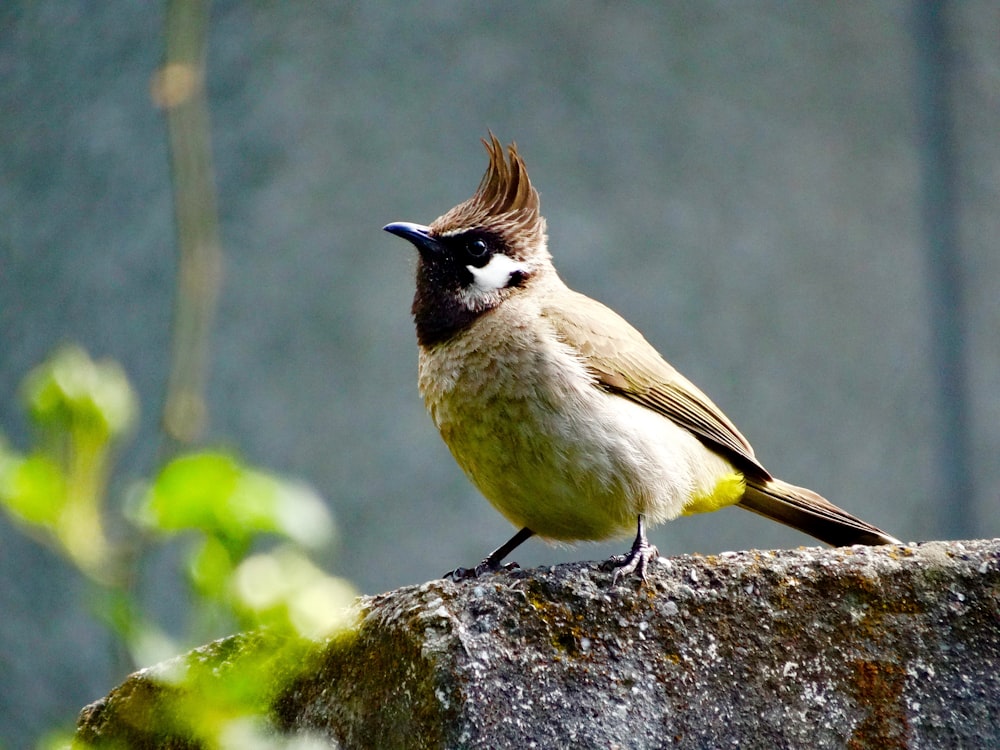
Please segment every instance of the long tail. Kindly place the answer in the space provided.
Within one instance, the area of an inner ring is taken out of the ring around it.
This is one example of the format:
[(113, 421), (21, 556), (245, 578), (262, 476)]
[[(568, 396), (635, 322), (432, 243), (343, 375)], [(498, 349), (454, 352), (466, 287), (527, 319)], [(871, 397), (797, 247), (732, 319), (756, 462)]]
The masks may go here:
[(876, 527), (861, 520), (832, 504), (813, 491), (778, 480), (758, 481), (747, 478), (745, 496), (738, 502), (739, 506), (801, 531), (834, 546), (900, 544), (900, 541)]

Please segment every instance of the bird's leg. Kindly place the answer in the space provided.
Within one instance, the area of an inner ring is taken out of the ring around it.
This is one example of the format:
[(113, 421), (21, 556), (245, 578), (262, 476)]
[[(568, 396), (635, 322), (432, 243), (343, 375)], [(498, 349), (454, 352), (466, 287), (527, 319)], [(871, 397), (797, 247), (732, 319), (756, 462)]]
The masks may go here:
[(658, 557), (659, 553), (656, 547), (650, 544), (646, 536), (643, 515), (639, 513), (637, 524), (637, 535), (628, 554), (614, 556), (607, 561), (606, 566), (614, 569), (612, 585), (615, 585), (620, 578), (636, 573), (642, 581), (645, 581), (647, 567), (650, 561)]
[(509, 570), (519, 567), (515, 561), (501, 566), (502, 560), (521, 544), (535, 534), (533, 531), (526, 527), (521, 529), (510, 539), (491, 553), (473, 569), (458, 568), (445, 574), (444, 578), (449, 578), (456, 581), (465, 579), (476, 578), (488, 572), (495, 572), (502, 569)]

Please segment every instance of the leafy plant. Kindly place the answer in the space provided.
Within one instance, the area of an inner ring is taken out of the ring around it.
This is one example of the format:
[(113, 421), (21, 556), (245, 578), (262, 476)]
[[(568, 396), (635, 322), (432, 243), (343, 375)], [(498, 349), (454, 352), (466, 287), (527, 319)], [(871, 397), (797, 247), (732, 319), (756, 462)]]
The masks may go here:
[[(0, 504), (23, 531), (54, 549), (103, 591), (103, 617), (137, 665), (185, 650), (209, 633), (232, 628), (266, 633), (265, 643), (230, 661), (224, 680), (198, 660), (182, 660), (161, 675), (162, 682), (176, 689), (169, 717), (176, 730), (210, 748), (234, 733), (245, 740), (248, 732), (260, 732), (261, 717), (283, 676), (291, 676), (311, 646), (351, 625), (354, 590), (347, 581), (328, 575), (309, 560), (308, 549), (331, 543), (334, 525), (324, 503), (308, 486), (247, 466), (232, 454), (213, 451), (185, 452), (168, 461), (151, 480), (129, 488), (127, 503), (109, 503), (108, 488), (117, 448), (135, 422), (139, 404), (122, 368), (110, 361), (95, 362), (79, 347), (63, 347), (26, 376), (22, 393), (35, 435), (32, 448), (22, 455), (0, 440)], [(196, 614), (191, 634), (181, 643), (169, 638), (144, 611), (131, 585), (143, 547), (168, 542), (180, 536), (189, 544), (182, 571), (194, 595)], [(272, 737), (258, 740), (259, 748), (281, 743)], [(57, 735), (46, 746), (57, 746), (66, 740)]]
[[(325, 505), (309, 486), (248, 466), (232, 453), (194, 449), (207, 421), (205, 390), (211, 331), (222, 267), (204, 80), (209, 12), (205, 0), (167, 0), (164, 21), (165, 56), (150, 85), (153, 102), (164, 110), (168, 134), (177, 236), (178, 266), (170, 363), (162, 413), (161, 462), (149, 479), (127, 486), (119, 503), (110, 498), (116, 452), (135, 424), (140, 405), (124, 371), (115, 361), (94, 361), (78, 346), (61, 347), (26, 377), (22, 393), (35, 436), (29, 448), (20, 453), (0, 436), (0, 504), (22, 531), (58, 552), (98, 588), (97, 610), (135, 666), (181, 652), (208, 636), (236, 628), (257, 633), (259, 638), (226, 641), (240, 653), (222, 667), (198, 650), (157, 671), (157, 679), (172, 690), (163, 722), (194, 744), (206, 747), (272, 747), (283, 743), (260, 730), (262, 713), (284, 678), (292, 676), (316, 641), (328, 638), (350, 624), (354, 592), (349, 582), (326, 574), (309, 560), (309, 549), (330, 543), (334, 527)], [(143, 609), (134, 587), (142, 561), (150, 548), (179, 538), (188, 544), (182, 572), (192, 592), (195, 612), (190, 633), (179, 641), (170, 638)], [(57, 733), (41, 741), (44, 748), (67, 745), (68, 736)]]

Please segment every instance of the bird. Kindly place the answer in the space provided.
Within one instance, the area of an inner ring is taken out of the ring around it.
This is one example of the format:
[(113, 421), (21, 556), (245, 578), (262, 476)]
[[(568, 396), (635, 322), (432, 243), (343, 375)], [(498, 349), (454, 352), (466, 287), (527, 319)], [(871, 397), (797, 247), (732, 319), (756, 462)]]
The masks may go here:
[(458, 465), (488, 501), (520, 531), (473, 568), (458, 568), (445, 575), (457, 580), (517, 566), (502, 562), (518, 546), (533, 535), (555, 543), (627, 537), (635, 529), (631, 550), (606, 561), (615, 581), (632, 574), (645, 581), (648, 567), (660, 553), (647, 539), (646, 526), (734, 505), (795, 528), (833, 546), (899, 544), (895, 537), (841, 509), (817, 493), (777, 479), (759, 462), (749, 441), (711, 399), (666, 361), (638, 330), (607, 306), (566, 286), (553, 265), (539, 199), (515, 142), (505, 148), (492, 131), (482, 140), (490, 161), (474, 194), (427, 225), (393, 221), (383, 229), (413, 244), (417, 252), (412, 310), (418, 347), (418, 386), (428, 412)]

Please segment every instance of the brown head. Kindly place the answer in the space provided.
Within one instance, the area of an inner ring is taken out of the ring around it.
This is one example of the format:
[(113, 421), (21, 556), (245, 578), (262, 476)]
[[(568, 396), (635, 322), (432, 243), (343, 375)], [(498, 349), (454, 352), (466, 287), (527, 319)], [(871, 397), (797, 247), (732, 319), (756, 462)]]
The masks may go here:
[(539, 212), (539, 195), (530, 182), (524, 163), (513, 143), (506, 150), (492, 133), (483, 141), (489, 155), (489, 166), (474, 195), (425, 226), (403, 222), (389, 224), (384, 229), (409, 241), (418, 249), (417, 286), (412, 309), (415, 319), (419, 344), (430, 346), (446, 341), (465, 330), (478, 318), (529, 286), (537, 275), (551, 269), (550, 257), (546, 248), (545, 223)]

